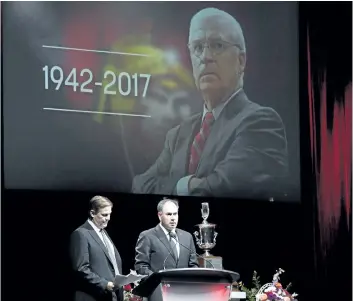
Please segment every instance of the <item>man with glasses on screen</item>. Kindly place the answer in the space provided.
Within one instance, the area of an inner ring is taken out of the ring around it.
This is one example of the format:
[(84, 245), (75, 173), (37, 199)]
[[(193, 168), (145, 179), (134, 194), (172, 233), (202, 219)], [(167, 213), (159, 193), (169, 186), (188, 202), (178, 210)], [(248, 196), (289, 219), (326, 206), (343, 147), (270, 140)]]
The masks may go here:
[(287, 170), (287, 144), (284, 126), (280, 117), (272, 108), (260, 106), (247, 98), (243, 88), (243, 80), (246, 63), (246, 46), (241, 26), (232, 16), (225, 12), (214, 8), (205, 8), (192, 17), (189, 34), (189, 47), (195, 83), (204, 101), (203, 111), (168, 132), (163, 150), (156, 162), (144, 174), (138, 175), (133, 179), (133, 193), (147, 193), (221, 197), (272, 197), (274, 185), (280, 179), (285, 177)]

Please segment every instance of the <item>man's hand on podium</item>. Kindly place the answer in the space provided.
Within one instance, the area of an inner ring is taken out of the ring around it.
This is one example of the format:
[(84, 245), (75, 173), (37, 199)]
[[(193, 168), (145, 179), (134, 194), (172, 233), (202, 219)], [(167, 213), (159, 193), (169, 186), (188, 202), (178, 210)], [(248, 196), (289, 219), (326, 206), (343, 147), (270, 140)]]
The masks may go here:
[(108, 282), (107, 285), (107, 290), (113, 292), (114, 290), (114, 283), (112, 282)]

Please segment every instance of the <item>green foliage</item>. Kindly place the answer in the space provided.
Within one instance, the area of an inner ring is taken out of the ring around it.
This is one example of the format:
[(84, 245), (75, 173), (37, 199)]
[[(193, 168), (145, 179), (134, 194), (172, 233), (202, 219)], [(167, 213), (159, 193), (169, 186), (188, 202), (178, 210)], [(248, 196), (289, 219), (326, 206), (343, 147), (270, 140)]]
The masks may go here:
[(256, 295), (259, 290), (261, 287), (260, 278), (257, 273), (256, 271), (253, 272), (252, 281), (253, 287), (251, 288), (246, 288), (242, 282), (239, 283), (239, 289), (244, 292), (246, 293), (246, 300), (249, 301), (256, 301)]
[(292, 285), (291, 281), (286, 287), (285, 290), (288, 291), (289, 291)]

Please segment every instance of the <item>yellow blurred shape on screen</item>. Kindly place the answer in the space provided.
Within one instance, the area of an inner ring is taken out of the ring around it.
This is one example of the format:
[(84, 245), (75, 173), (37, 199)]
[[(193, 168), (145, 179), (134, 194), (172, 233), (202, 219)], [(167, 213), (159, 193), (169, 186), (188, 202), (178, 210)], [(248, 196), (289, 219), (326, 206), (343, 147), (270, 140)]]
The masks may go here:
[[(159, 85), (171, 89), (176, 89), (186, 87), (191, 88), (195, 84), (189, 71), (179, 62), (171, 64), (166, 61), (164, 51), (151, 45), (130, 45), (121, 40), (112, 47), (112, 51), (128, 53), (135, 53), (149, 55), (145, 57), (140, 56), (118, 55), (112, 55), (108, 56), (108, 60), (102, 71), (102, 79), (104, 74), (108, 70), (113, 72), (118, 76), (122, 72), (126, 72), (132, 76), (134, 74), (151, 74), (150, 84), (147, 91), (147, 95), (152, 85)], [(133, 92), (131, 96), (124, 96), (120, 95), (117, 85), (113, 88), (117, 91), (117, 95), (110, 95), (104, 94), (104, 88), (112, 79), (103, 80), (103, 83), (97, 109), (99, 111), (107, 111), (117, 113), (136, 113), (136, 110), (140, 103), (140, 98), (143, 92), (139, 90), (139, 96), (135, 97)], [(93, 117), (95, 121), (102, 123), (104, 115), (98, 114)], [(171, 74), (174, 78), (162, 78)], [(139, 78), (144, 85), (145, 79)], [(131, 36), (129, 39), (131, 43)]]

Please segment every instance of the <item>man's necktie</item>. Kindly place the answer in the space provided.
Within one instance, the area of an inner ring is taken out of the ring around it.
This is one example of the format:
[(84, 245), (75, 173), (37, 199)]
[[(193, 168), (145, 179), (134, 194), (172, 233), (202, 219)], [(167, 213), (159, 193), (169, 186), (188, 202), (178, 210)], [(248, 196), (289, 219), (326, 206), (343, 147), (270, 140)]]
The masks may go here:
[(104, 230), (101, 230), (101, 232), (103, 239), (105, 245), (108, 251), (109, 256), (111, 261), (112, 262), (114, 267), (115, 275), (118, 275), (119, 273), (119, 271), (117, 265), (114, 249), (113, 248), (109, 241), (108, 237), (106, 235)]
[(210, 133), (211, 129), (211, 127), (214, 121), (214, 117), (212, 113), (213, 112), (209, 112), (205, 115), (200, 131), (195, 137), (191, 148), (189, 166), (189, 174), (194, 174), (196, 171), (202, 152), (203, 152), (206, 141)]
[(170, 235), (169, 233), (169, 240), (172, 252), (173, 255), (176, 261), (178, 260), (178, 255), (176, 241), (177, 243), (176, 239), (173, 239)]

